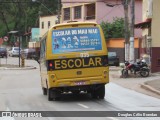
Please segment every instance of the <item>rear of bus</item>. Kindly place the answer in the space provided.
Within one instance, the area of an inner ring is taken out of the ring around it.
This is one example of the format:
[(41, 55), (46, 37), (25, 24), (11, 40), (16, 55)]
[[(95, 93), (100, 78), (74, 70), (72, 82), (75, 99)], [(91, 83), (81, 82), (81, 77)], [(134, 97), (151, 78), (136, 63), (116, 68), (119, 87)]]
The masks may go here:
[(46, 44), (46, 52), (47, 70), (48, 78), (45, 86), (47, 86), (48, 96), (48, 100), (56, 99), (59, 98), (62, 93), (67, 92), (72, 92), (73, 94), (77, 94), (83, 91), (91, 94), (93, 98), (98, 98), (103, 99), (105, 94), (105, 84), (109, 82), (108, 56), (106, 44), (103, 32), (99, 25), (95, 23), (81, 23), (77, 22), (73, 23), (62, 24), (55, 26), (50, 30), (49, 29)]

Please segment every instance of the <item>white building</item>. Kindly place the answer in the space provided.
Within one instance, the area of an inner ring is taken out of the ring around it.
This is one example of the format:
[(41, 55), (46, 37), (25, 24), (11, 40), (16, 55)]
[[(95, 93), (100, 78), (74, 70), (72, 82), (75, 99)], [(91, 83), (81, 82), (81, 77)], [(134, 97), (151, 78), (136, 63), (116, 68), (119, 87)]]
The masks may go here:
[(58, 19), (57, 20), (57, 15), (52, 15), (48, 16), (40, 16), (39, 21), (40, 34), (40, 38), (41, 37), (46, 33), (49, 28), (55, 25)]

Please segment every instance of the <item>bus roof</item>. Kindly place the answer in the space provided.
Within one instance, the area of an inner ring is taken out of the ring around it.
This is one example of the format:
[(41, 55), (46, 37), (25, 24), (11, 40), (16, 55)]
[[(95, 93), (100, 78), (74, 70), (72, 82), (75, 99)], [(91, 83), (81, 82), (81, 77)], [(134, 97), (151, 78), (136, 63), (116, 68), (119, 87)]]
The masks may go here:
[(72, 22), (73, 21), (66, 23), (57, 24), (52, 27), (51, 28), (51, 29), (57, 27), (66, 26), (75, 25), (79, 24), (77, 25), (88, 25), (86, 24), (93, 25), (97, 25), (97, 23), (95, 22), (74, 22), (76, 21)]

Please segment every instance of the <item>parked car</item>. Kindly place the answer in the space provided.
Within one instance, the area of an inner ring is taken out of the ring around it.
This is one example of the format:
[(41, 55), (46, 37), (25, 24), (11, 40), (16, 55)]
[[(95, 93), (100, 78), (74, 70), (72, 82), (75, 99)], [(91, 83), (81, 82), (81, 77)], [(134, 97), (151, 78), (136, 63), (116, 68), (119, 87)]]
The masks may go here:
[(1, 58), (6, 57), (7, 59), (7, 49), (3, 47), (0, 47), (0, 57), (3, 57)]
[(31, 59), (35, 57), (36, 55), (36, 49), (30, 48), (28, 48), (23, 50), (22, 49), (21, 54), (22, 56), (27, 59), (30, 58)]
[(119, 66), (119, 58), (116, 53), (117, 52), (108, 52), (108, 60), (109, 66)]
[(8, 51), (8, 55), (12, 57), (15, 56), (19, 56), (19, 48), (21, 52), (21, 48), (17, 47), (13, 47)]

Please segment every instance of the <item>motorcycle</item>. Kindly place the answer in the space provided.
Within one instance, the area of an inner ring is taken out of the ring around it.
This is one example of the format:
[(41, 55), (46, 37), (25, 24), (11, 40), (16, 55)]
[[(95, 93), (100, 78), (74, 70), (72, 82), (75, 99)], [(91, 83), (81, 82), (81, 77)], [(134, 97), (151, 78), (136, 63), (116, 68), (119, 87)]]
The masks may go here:
[(150, 70), (148, 66), (145, 61), (141, 60), (141, 61), (134, 63), (130, 63), (127, 61), (125, 61), (125, 68), (123, 68), (121, 72), (122, 72), (122, 77), (126, 78), (127, 76), (128, 78), (129, 72), (130, 70), (130, 73), (134, 73), (135, 76), (138, 72), (142, 77), (148, 77), (149, 76), (149, 72)]

